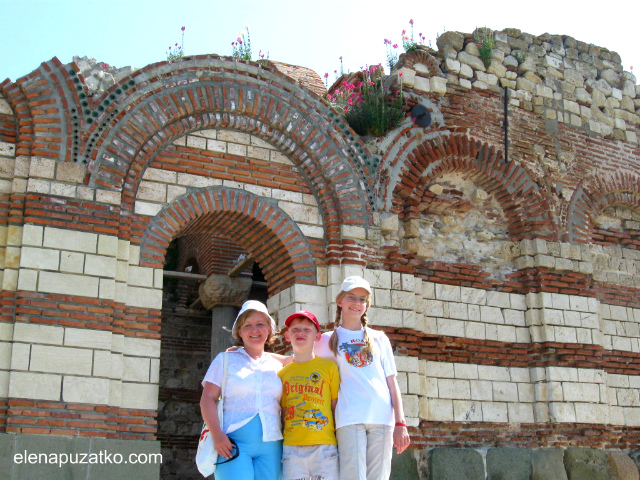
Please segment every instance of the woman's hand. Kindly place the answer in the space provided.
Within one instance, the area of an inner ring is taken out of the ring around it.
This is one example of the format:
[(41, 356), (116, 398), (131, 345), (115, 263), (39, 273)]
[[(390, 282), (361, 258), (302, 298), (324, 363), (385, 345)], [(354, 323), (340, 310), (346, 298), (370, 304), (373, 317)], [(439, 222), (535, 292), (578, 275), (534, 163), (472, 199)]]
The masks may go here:
[(218, 454), (226, 459), (230, 458), (232, 455), (233, 445), (226, 434), (225, 434), (219, 429), (217, 434), (214, 434), (213, 431), (211, 432), (215, 449), (218, 453)]
[(396, 449), (397, 454), (401, 454), (410, 444), (410, 439), (407, 428), (406, 426), (395, 426), (393, 433), (393, 444)]

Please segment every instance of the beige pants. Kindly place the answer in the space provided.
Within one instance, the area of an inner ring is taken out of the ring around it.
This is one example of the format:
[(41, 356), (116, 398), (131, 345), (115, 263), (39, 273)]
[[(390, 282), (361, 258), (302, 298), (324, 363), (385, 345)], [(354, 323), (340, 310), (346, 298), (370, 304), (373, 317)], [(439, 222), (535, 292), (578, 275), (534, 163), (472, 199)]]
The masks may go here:
[(339, 452), (340, 480), (388, 480), (390, 476), (393, 441), (393, 427), (386, 425), (357, 424), (343, 427), (336, 430)]

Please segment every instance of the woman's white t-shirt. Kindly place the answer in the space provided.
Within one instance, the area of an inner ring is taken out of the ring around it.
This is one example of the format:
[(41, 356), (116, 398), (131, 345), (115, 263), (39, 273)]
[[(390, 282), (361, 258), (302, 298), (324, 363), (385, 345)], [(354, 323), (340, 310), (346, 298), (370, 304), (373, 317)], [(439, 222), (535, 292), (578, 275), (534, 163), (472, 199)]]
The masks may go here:
[[(265, 352), (259, 359), (255, 360), (248, 355), (243, 347), (233, 352), (227, 352), (229, 356), (227, 379), (224, 396), (224, 407), (222, 431), (227, 434), (237, 430), (251, 421), (255, 416), (259, 415), (263, 430), (263, 441), (282, 440), (280, 409), (280, 401), (282, 394), (282, 383), (277, 373), (282, 367), (282, 363)], [(223, 353), (220, 353), (212, 362), (202, 382), (203, 387), (206, 381), (221, 387), (223, 375)]]
[(323, 333), (320, 340), (315, 343), (314, 351), (317, 356), (334, 360), (338, 364), (340, 375), (340, 386), (336, 412), (336, 428), (354, 424), (371, 424), (394, 425), (394, 417), (390, 392), (386, 380), (388, 376), (397, 375), (392, 349), (388, 338), (383, 332), (367, 328), (373, 347), (372, 355), (363, 355), (361, 350), (364, 345), (364, 330), (349, 330), (338, 326), (338, 355), (334, 356), (329, 347), (329, 342), (332, 332)]

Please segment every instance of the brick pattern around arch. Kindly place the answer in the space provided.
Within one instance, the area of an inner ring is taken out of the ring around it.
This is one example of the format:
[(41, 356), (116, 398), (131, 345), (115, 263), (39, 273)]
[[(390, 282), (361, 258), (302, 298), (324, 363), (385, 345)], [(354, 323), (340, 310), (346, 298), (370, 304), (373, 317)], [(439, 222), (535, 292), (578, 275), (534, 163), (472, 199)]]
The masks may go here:
[(502, 207), (507, 217), (508, 231), (513, 238), (524, 238), (536, 235), (555, 239), (554, 225), (548, 203), (539, 191), (539, 187), (531, 178), (524, 167), (514, 162), (505, 161), (504, 152), (494, 146), (477, 140), (466, 135), (453, 134), (441, 136), (433, 140), (423, 142), (407, 152), (397, 184), (393, 188), (393, 211), (400, 214), (405, 218), (416, 218), (419, 214), (417, 208), (430, 181), (447, 172), (455, 172), (466, 173), (476, 185), (495, 197)]
[(174, 201), (153, 219), (148, 227), (141, 244), (141, 265), (156, 268), (162, 268), (167, 247), (174, 238), (184, 235), (207, 232), (224, 235), (234, 240), (255, 258), (266, 277), (270, 294), (274, 294), (294, 283), (316, 284), (316, 269), (310, 248), (304, 236), (288, 215), (274, 205), (257, 196), (247, 192), (221, 187), (184, 195)]

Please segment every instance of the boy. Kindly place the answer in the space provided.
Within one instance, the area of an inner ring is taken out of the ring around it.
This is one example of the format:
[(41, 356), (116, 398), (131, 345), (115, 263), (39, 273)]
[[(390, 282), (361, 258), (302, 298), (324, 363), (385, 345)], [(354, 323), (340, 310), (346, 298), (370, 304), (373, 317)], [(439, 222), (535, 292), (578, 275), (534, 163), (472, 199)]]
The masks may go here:
[(283, 480), (313, 479), (318, 480), (339, 480), (339, 467), (337, 445), (335, 434), (334, 415), (340, 381), (337, 365), (332, 361), (315, 356), (313, 349), (316, 341), (320, 339), (320, 325), (314, 314), (304, 311), (298, 311), (287, 318), (285, 322), (286, 330), (285, 339), (291, 343), (294, 355), (294, 361), (277, 372), (283, 382), (283, 392), (281, 403), (284, 428), (283, 467)]

